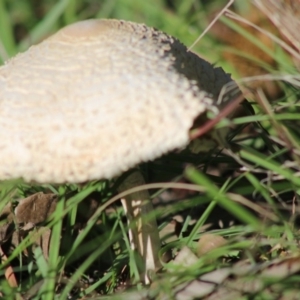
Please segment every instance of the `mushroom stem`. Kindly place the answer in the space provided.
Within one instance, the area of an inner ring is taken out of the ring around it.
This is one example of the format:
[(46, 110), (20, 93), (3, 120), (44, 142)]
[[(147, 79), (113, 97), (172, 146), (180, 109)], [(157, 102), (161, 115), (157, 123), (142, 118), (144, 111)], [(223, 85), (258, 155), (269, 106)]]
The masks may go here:
[[(140, 269), (140, 272), (146, 284), (151, 283), (148, 276), (149, 270), (156, 270), (161, 266), (159, 261), (158, 252), (160, 248), (160, 239), (156, 221), (153, 215), (149, 219), (149, 214), (153, 213), (153, 208), (152, 203), (149, 199), (150, 197), (148, 191), (144, 190), (131, 194), (120, 200), (127, 216), (128, 222), (130, 227), (129, 232), (129, 236), (132, 250), (136, 250), (142, 259), (142, 265)], [(138, 170), (129, 175), (119, 187), (119, 192), (127, 190), (133, 187), (145, 184), (144, 178)]]

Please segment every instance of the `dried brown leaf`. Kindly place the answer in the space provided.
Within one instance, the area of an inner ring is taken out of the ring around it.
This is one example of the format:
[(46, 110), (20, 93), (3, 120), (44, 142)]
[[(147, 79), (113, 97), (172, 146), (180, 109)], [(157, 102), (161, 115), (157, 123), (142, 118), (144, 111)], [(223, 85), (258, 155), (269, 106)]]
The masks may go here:
[(175, 288), (179, 290), (176, 295), (176, 300), (192, 300), (196, 298), (198, 299), (209, 294), (215, 289), (216, 285), (212, 283), (198, 280), (195, 280), (187, 284), (183, 284)]
[(0, 212), (0, 219), (6, 219), (6, 221), (11, 214), (12, 212), (12, 206), (11, 202), (8, 202), (3, 208)]
[(202, 235), (198, 242), (197, 249), (197, 254), (199, 257), (209, 252), (214, 249), (216, 249), (223, 246), (227, 244), (227, 242), (222, 236), (213, 234), (206, 234)]
[(278, 280), (283, 279), (295, 273), (300, 271), (300, 256), (295, 256), (297, 257), (292, 257), (285, 259), (280, 259), (273, 262), (269, 267), (264, 269), (261, 273), (261, 277), (264, 278), (270, 278), (270, 277), (278, 279)]
[(15, 214), (17, 223), (29, 223), (38, 224), (44, 222), (52, 213), (55, 209), (56, 205), (57, 197), (55, 194), (46, 194), (39, 192), (21, 200), (18, 205), (15, 209)]
[(44, 255), (45, 259), (48, 259), (49, 255), (49, 249), (51, 237), (51, 229), (46, 227), (41, 227), (31, 232), (30, 233), (30, 238), (31, 242), (41, 247), (43, 255)]
[[(18, 287), (17, 279), (16, 278), (13, 268), (9, 263), (5, 268), (5, 277), (8, 282), (9, 286), (12, 287)], [(0, 254), (2, 263), (6, 261), (7, 260), (7, 256), (6, 255), (2, 249), (1, 245), (0, 248)]]
[(0, 244), (6, 241), (10, 236), (9, 229), (10, 225), (11, 224), (7, 223), (0, 226)]
[(262, 280), (258, 278), (244, 277), (240, 277), (242, 278), (237, 278), (233, 280), (228, 280), (225, 284), (226, 288), (230, 289), (231, 290), (238, 291), (242, 293), (256, 293), (260, 291), (264, 286), (264, 284)]
[(242, 293), (241, 293), (238, 291), (232, 290), (232, 289), (220, 286), (217, 290), (207, 297), (203, 298), (206, 300), (229, 300), (238, 299), (242, 298)]
[(173, 264), (180, 265), (186, 267), (191, 266), (197, 262), (198, 260), (197, 256), (186, 246), (184, 246), (180, 251), (174, 260)]
[(191, 282), (187, 284), (183, 284), (175, 288), (177, 291), (176, 296), (176, 300), (191, 300), (197, 298), (197, 299), (202, 297), (207, 296), (213, 292), (217, 287), (225, 281), (230, 274), (230, 268), (225, 268), (221, 269), (218, 269), (203, 275), (198, 279)]

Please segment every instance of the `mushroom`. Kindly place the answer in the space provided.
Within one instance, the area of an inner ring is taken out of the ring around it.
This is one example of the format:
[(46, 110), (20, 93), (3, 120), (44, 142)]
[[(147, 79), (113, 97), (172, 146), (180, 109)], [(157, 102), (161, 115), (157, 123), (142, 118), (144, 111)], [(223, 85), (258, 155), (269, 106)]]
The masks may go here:
[[(210, 64), (191, 52), (175, 38), (157, 30), (141, 24), (116, 20), (86, 20), (67, 26), (37, 45), (9, 60), (0, 70), (0, 180), (22, 178), (27, 182), (50, 183), (78, 183), (93, 180), (110, 179), (136, 166), (140, 163), (155, 159), (167, 152), (185, 147), (190, 143), (189, 132), (195, 119), (209, 110), (216, 111), (217, 99), (222, 87), (232, 79), (220, 68), (213, 68)], [(134, 194), (122, 201), (126, 209), (129, 221), (135, 219), (140, 228), (132, 234), (132, 243), (144, 260), (143, 272), (159, 267), (158, 250), (160, 246), (158, 231), (155, 220), (145, 224), (141, 215), (153, 209), (147, 193)], [(127, 182), (138, 184), (143, 180), (136, 171)], [(122, 188), (128, 188), (128, 184), (124, 183)]]

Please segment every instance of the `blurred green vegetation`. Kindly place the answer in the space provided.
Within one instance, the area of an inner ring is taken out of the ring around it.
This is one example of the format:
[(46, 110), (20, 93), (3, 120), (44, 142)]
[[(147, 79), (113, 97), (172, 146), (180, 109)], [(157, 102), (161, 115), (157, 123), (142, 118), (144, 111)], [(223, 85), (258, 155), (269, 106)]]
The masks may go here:
[[(133, 21), (155, 27), (176, 37), (188, 46), (192, 44), (208, 24), (211, 17), (211, 12), (220, 9), (221, 5), (226, 4), (226, 1), (207, 1), (191, 0), (183, 1), (161, 0), (146, 1), (126, 0), (88, 0), (84, 1), (72, 0), (62, 0), (58, 1), (46, 0), (41, 1), (37, 0), (28, 0), (24, 1), (12, 0), (2, 0), (0, 4), (0, 39), (2, 48), (1, 55), (2, 60), (12, 56), (21, 51), (23, 51), (31, 45), (37, 43), (62, 27), (77, 21), (92, 18), (114, 18)], [(197, 44), (193, 50), (206, 56), (216, 60), (215, 51), (211, 51), (213, 44), (210, 38), (205, 37), (201, 42)]]

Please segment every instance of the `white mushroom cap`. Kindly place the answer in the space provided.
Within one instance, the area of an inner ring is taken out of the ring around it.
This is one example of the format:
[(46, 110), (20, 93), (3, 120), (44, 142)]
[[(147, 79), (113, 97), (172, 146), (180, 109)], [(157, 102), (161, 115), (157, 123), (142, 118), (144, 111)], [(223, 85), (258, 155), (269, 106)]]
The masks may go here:
[(97, 179), (111, 178), (140, 163), (154, 159), (169, 151), (186, 146), (189, 142), (189, 130), (197, 116), (207, 110), (212, 108), (222, 86), (232, 79), (219, 68), (215, 69), (208, 63), (192, 53), (176, 39), (152, 28), (129, 22), (114, 20), (88, 20), (68, 26), (36, 46), (10, 60), (0, 68), (0, 179), (23, 178), (28, 181), (60, 183), (65, 182), (80, 182)]

